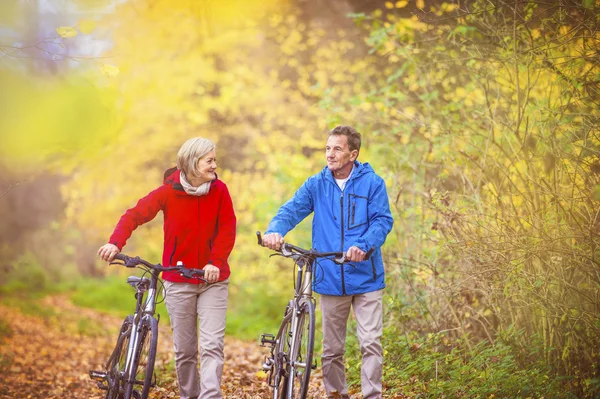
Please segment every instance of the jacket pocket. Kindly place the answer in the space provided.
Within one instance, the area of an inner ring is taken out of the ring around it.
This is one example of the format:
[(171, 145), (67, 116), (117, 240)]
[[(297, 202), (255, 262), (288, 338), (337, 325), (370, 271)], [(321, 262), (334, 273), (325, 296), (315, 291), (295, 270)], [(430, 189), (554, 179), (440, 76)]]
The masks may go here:
[(347, 225), (349, 229), (351, 229), (367, 224), (368, 220), (368, 211), (367, 213), (368, 198), (354, 194), (349, 194), (348, 199), (349, 206), (348, 207), (348, 220)]

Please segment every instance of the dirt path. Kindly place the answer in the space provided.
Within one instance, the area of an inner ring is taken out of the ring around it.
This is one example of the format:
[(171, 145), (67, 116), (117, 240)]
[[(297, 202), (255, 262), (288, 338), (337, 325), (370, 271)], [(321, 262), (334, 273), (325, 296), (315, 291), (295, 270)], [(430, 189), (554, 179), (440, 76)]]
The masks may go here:
[[(101, 364), (108, 358), (122, 319), (86, 309), (77, 308), (64, 297), (45, 298), (40, 304), (51, 315), (42, 317), (24, 314), (13, 308), (0, 305), (0, 320), (5, 325), (0, 325), (0, 399), (29, 398), (62, 399), (73, 398), (104, 399), (104, 391), (97, 389), (94, 382), (88, 378), (88, 369), (101, 369)], [(269, 391), (264, 377), (258, 372), (267, 351), (255, 342), (240, 341), (227, 337), (226, 342), (226, 360), (223, 379), (223, 393), (226, 398), (260, 399), (269, 398)], [(172, 363), (172, 341), (167, 323), (163, 321), (159, 325), (160, 334), (156, 370), (158, 377), (158, 385), (151, 393), (150, 398), (179, 398)], [(315, 398), (325, 397), (320, 382), (320, 370), (316, 370), (309, 396)]]

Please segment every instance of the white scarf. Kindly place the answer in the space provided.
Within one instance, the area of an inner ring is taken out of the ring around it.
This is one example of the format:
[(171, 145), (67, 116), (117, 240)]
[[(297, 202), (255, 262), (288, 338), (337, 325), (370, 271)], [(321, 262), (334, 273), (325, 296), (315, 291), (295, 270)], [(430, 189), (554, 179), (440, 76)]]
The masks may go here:
[(188, 182), (185, 177), (185, 176), (182, 170), (180, 173), (180, 181), (186, 193), (190, 195), (201, 196), (205, 195), (209, 192), (211, 181), (202, 184), (198, 187), (195, 187)]

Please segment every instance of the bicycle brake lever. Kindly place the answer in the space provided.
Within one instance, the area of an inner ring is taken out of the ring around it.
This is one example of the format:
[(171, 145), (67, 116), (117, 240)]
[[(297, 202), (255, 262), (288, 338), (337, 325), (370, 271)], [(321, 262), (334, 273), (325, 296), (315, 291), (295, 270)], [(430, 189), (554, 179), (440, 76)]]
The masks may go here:
[(108, 263), (110, 264), (108, 265), (120, 265), (125, 266), (125, 263), (123, 262), (119, 262), (112, 261)]
[(187, 278), (194, 278), (199, 279), (206, 282), (201, 276), (205, 275), (203, 270), (189, 269), (183, 269), (179, 271), (179, 274)]
[(120, 265), (129, 268), (134, 268), (138, 265), (133, 263), (122, 261), (124, 262), (113, 262), (115, 261), (108, 263), (111, 265)]
[(288, 257), (294, 254), (293, 253), (291, 250), (287, 249), (287, 245), (285, 243), (281, 246), (281, 250), (280, 250), (282, 255)]
[(345, 254), (340, 258), (335, 258), (332, 260), (336, 263), (341, 265), (342, 264), (346, 262), (346, 259)]

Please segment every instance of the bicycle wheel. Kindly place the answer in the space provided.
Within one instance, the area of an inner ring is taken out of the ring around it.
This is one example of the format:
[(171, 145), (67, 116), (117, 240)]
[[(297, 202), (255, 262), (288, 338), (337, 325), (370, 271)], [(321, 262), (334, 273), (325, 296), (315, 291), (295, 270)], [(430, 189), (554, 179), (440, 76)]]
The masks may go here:
[(287, 307), (285, 315), (275, 339), (275, 347), (273, 352), (274, 364), (271, 374), (273, 391), (273, 399), (286, 399), (287, 375), (288, 371), (289, 373), (288, 354), (290, 352), (291, 332), (291, 323), (292, 313), (289, 306)]
[(124, 376), (125, 362), (132, 324), (133, 316), (127, 316), (124, 320), (120, 330), (116, 345), (106, 367), (107, 377), (107, 390), (106, 399), (122, 399), (124, 390)]
[(315, 306), (313, 302), (309, 301), (305, 301), (300, 306), (299, 314), (297, 318), (297, 323), (295, 327), (295, 338), (293, 346), (289, 353), (290, 363), (287, 384), (291, 384), (291, 399), (305, 399), (307, 395), (309, 386), (309, 381), (312, 367), (314, 343), (315, 323)]
[(134, 382), (133, 398), (147, 399), (150, 388), (155, 385), (153, 380), (154, 366), (157, 351), (158, 331), (158, 320), (151, 316), (147, 316), (142, 319), (137, 338), (136, 354), (133, 361), (133, 365), (131, 377), (131, 381)]

